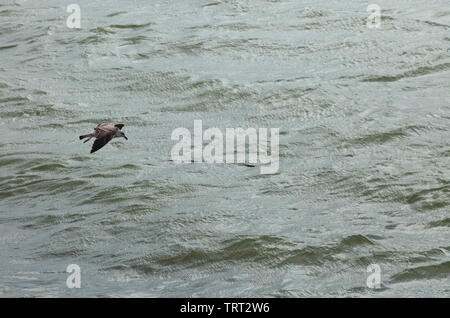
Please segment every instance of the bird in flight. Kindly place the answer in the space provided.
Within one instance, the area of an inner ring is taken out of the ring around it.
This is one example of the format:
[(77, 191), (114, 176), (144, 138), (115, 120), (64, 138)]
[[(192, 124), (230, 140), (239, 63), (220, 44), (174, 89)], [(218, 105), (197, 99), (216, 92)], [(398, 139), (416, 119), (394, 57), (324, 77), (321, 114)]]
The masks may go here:
[(84, 142), (85, 143), (94, 137), (96, 138), (90, 152), (91, 153), (95, 152), (100, 149), (108, 143), (111, 139), (115, 138), (122, 137), (128, 140), (124, 133), (121, 129), (123, 128), (124, 124), (120, 123), (101, 123), (95, 127), (93, 132), (89, 134), (79, 136), (80, 140), (87, 138)]

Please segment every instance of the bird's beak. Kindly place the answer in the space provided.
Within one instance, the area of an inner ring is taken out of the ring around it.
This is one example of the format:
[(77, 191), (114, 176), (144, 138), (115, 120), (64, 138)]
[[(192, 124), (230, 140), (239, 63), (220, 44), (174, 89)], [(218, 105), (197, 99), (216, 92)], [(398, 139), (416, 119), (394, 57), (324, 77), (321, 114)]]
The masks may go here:
[(124, 135), (123, 137), (127, 140), (129, 139)]

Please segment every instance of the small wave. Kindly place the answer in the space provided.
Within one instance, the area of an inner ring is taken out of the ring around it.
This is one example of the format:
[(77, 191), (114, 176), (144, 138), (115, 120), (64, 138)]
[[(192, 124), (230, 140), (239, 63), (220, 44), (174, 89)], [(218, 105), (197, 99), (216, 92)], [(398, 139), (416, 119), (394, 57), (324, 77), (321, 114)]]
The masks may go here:
[(138, 29), (146, 27), (152, 25), (152, 23), (147, 23), (145, 24), (117, 24), (109, 25), (110, 28), (123, 29)]
[(396, 274), (391, 277), (391, 282), (396, 283), (409, 281), (429, 279), (445, 279), (449, 277), (450, 271), (450, 261), (446, 261), (441, 263), (430, 265), (421, 266), (413, 268), (407, 269), (401, 272)]
[(427, 226), (428, 228), (443, 227), (450, 227), (450, 218), (444, 218), (444, 219), (436, 221), (429, 222)]
[(129, 12), (125, 11), (119, 11), (117, 12), (116, 12), (106, 15), (106, 17), (112, 17), (123, 14), (127, 14)]
[(435, 73), (446, 71), (450, 69), (450, 63), (445, 63), (432, 66), (427, 66), (419, 67), (413, 70), (405, 72), (401, 74), (397, 75), (388, 75), (368, 77), (360, 81), (365, 82), (392, 82), (407, 78), (416, 77), (430, 74)]
[(17, 44), (11, 44), (13, 45), (1, 46), (0, 45), (0, 50), (3, 50), (17, 47), (19, 45)]
[(435, 187), (428, 189), (417, 191), (405, 198), (407, 203), (417, 210), (425, 211), (439, 209), (443, 208), (449, 205), (450, 193), (450, 186), (447, 185), (439, 187)]

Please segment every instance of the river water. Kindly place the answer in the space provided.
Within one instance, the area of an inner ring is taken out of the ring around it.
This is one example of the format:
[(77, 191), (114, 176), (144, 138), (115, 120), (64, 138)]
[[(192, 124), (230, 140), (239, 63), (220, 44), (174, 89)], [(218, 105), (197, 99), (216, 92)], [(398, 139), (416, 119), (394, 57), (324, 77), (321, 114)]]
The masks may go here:
[[(367, 1), (310, 0), (306, 1), (244, 0), (144, 1), (48, 1), (0, 1), (0, 297), (393, 297), (449, 297), (450, 293), (450, 124), (450, 3), (446, 0), (375, 1), (381, 10), (380, 28), (367, 26)], [(203, 128), (216, 127), (223, 131), (229, 127), (280, 128), (279, 172), (261, 175), (258, 165), (194, 163), (178, 164), (171, 160), (172, 132), (178, 127), (193, 129), (194, 120), (202, 120)], [(128, 140), (116, 139), (94, 154), (78, 138), (102, 122), (124, 122)], [(67, 27), (67, 5), (76, 2), (80, 7), (81, 29)], [(81, 270), (81, 288), (67, 288), (67, 265), (76, 263)], [(380, 278), (380, 285), (371, 289), (372, 275)], [(368, 265), (375, 263), (380, 272), (367, 272)]]

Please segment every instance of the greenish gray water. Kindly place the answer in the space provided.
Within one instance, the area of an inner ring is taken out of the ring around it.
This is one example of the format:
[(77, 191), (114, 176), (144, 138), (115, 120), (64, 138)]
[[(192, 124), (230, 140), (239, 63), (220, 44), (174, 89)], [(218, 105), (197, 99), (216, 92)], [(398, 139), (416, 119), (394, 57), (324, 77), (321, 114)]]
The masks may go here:
[[(153, 1), (77, 1), (81, 8), (81, 30), (66, 27), (68, 1), (0, 1), (0, 11), (0, 296), (70, 296), (219, 297), (400, 296), (448, 297), (450, 288), (449, 178), (450, 136), (450, 6), (448, 0), (420, 1), (376, 1), (382, 11), (381, 29), (367, 28), (367, 1)], [(280, 173), (262, 176), (257, 168), (228, 164), (175, 164), (170, 161), (171, 133), (177, 126), (192, 129), (194, 119), (202, 119), (204, 127), (280, 127)], [(114, 140), (94, 155), (89, 154), (90, 145), (80, 143), (78, 135), (89, 132), (98, 122), (123, 121), (129, 140)], [(81, 267), (81, 289), (66, 288), (66, 266), (75, 263)], [(368, 264), (380, 265), (382, 285), (378, 290), (366, 287)]]

